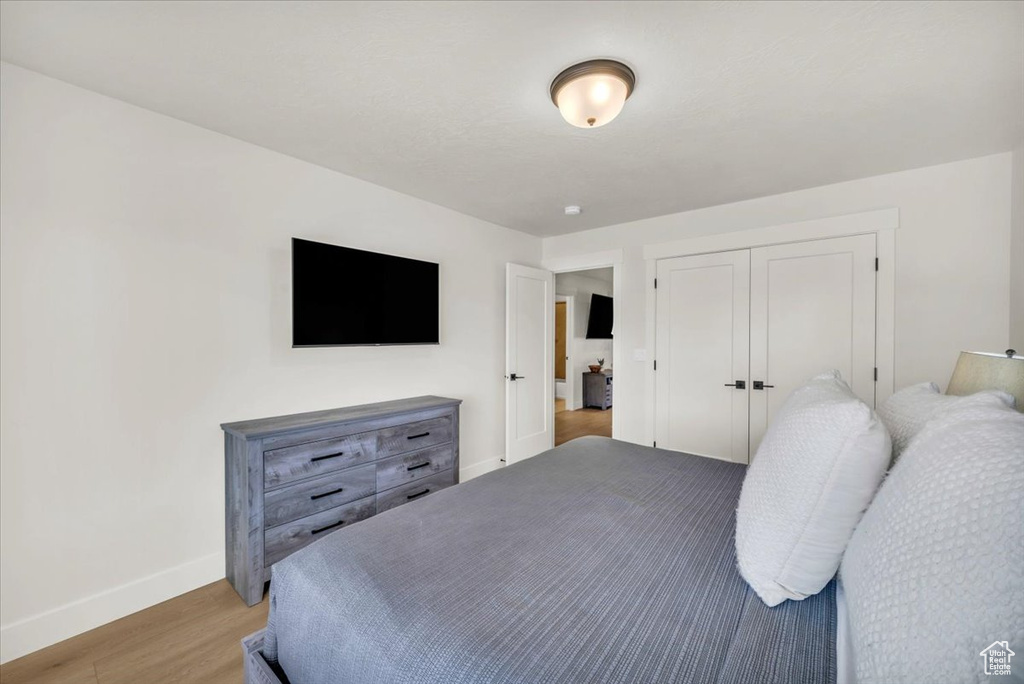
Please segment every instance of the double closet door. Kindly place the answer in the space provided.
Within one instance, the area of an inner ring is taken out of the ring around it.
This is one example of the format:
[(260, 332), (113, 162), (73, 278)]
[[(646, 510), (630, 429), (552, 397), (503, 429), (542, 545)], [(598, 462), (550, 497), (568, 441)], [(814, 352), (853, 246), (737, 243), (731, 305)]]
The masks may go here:
[(747, 464), (753, 457), (765, 431), (790, 393), (816, 374), (837, 368), (859, 397), (874, 407), (875, 379), (875, 236), (871, 234), (661, 260), (657, 264), (656, 341), (656, 405), (655, 432), (658, 446)]

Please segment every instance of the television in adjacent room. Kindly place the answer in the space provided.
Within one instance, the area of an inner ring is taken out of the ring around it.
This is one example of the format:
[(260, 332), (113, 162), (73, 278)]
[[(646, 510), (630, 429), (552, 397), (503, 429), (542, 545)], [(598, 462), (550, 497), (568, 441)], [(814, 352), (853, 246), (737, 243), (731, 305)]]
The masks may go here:
[(613, 298), (592, 293), (591, 298), (586, 339), (611, 339), (613, 322)]
[(439, 267), (436, 263), (293, 238), (292, 243), (292, 342), (294, 347), (408, 345), (439, 344)]

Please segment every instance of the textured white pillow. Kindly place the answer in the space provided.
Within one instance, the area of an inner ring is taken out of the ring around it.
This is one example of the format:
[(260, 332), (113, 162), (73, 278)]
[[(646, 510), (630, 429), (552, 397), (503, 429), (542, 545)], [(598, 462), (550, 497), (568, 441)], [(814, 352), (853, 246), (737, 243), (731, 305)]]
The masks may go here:
[(934, 383), (928, 382), (907, 387), (897, 392), (887, 399), (878, 409), (878, 415), (888, 429), (892, 440), (893, 460), (897, 460), (913, 438), (930, 419), (949, 409), (977, 401), (990, 401), (986, 397), (997, 397), (1011, 408), (1015, 405), (1013, 396), (1001, 391), (993, 390), (966, 396), (950, 396), (942, 394)]
[(744, 480), (736, 516), (736, 550), (740, 573), (767, 605), (774, 606), (787, 599), (801, 600), (822, 590), (836, 573), (847, 543), (886, 471), (891, 451), (888, 433), (869, 407), (856, 396), (835, 370), (818, 376), (790, 396), (769, 427)]
[(851, 539), (841, 570), (848, 606), (858, 683), (1019, 681), (1011, 677), (985, 676), (981, 651), (996, 641), (1006, 641), (1019, 655), (1010, 663), (1015, 676), (1024, 665), (1024, 595), (1024, 415), (1006, 406), (1000, 398), (989, 395), (942, 412), (920, 432), (893, 468)]

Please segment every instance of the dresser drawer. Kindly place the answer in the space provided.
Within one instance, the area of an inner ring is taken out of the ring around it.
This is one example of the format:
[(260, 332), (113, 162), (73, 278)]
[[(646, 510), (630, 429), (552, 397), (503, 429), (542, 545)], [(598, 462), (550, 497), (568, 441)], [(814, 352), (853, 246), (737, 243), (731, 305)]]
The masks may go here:
[(375, 443), (376, 433), (369, 432), (359, 434), (300, 444), (264, 452), (264, 488), (269, 489), (295, 480), (339, 470), (355, 465), (368, 462), (375, 458)]
[(363, 465), (332, 473), (266, 492), (264, 496), (264, 518), (266, 527), (270, 527), (284, 523), (374, 494), (376, 490), (376, 467), (370, 463)]
[(447, 470), (395, 488), (377, 494), (377, 513), (384, 511), (423, 497), (429, 494), (454, 484), (453, 470)]
[(406, 452), (452, 441), (452, 419), (449, 415), (441, 417), (382, 429), (376, 432), (376, 450), (378, 458)]
[(281, 525), (266, 530), (264, 540), (264, 565), (268, 567), (310, 543), (326, 536), (336, 530), (374, 515), (375, 511), (375, 496), (371, 496)]
[(376, 463), (376, 480), (378, 492), (403, 484), (417, 480), (452, 468), (454, 457), (453, 447), (450, 443), (426, 449), (381, 460)]

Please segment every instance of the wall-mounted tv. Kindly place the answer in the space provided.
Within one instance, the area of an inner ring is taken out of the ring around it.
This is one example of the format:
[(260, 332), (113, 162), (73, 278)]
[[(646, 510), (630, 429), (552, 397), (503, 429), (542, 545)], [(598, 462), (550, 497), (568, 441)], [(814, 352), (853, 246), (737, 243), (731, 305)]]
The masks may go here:
[(435, 263), (292, 238), (292, 341), (294, 347), (439, 344), (439, 265)]
[(586, 339), (611, 339), (613, 322), (613, 298), (597, 294), (592, 294), (591, 298)]

